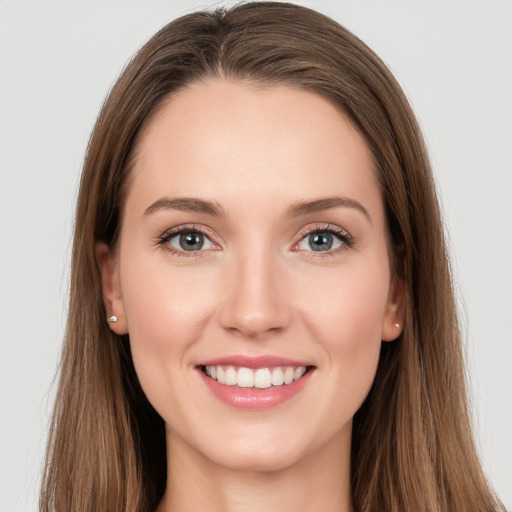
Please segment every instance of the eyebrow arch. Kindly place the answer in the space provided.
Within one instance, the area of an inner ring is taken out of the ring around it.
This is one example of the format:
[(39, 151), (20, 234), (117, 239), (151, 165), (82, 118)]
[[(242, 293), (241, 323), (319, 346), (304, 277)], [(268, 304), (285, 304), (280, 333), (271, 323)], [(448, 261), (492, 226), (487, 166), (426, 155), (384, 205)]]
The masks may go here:
[(371, 218), (367, 210), (356, 200), (344, 197), (335, 197), (323, 198), (311, 201), (298, 202), (291, 205), (287, 211), (287, 215), (291, 217), (297, 217), (338, 207), (346, 207), (355, 209), (364, 214), (368, 221), (372, 224)]
[(144, 215), (148, 215), (163, 209), (171, 209), (188, 212), (187, 211), (203, 213), (218, 217), (224, 216), (224, 212), (220, 204), (202, 199), (190, 197), (177, 197), (173, 198), (169, 197), (165, 197), (158, 200), (145, 210)]

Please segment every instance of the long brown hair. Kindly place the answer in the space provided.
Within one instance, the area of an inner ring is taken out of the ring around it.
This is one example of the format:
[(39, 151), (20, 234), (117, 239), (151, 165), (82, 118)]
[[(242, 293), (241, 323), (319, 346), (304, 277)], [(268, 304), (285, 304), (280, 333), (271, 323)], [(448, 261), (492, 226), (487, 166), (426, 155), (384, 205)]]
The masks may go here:
[(60, 368), (60, 378), (49, 441), (40, 506), (41, 512), (154, 511), (166, 486), (166, 458), (164, 423), (142, 393), (131, 359), (129, 337), (114, 335), (107, 326), (94, 247), (101, 241), (114, 247), (119, 228), (120, 213), (138, 133), (168, 96), (191, 83), (219, 76), (263, 85), (285, 84), (324, 96), (347, 115), (363, 135), (376, 161), (392, 243), (394, 271), (406, 283), (406, 317), (402, 336), (394, 343), (383, 343), (377, 374), (371, 391), (354, 418), (351, 459), (351, 498), (355, 511), (490, 511), (505, 510), (491, 491), (482, 472), (471, 433), (457, 315), (439, 209), (427, 154), (415, 117), (400, 87), (380, 59), (360, 40), (332, 20), (307, 8), (285, 3), (259, 2), (187, 15), (166, 25), (134, 57), (111, 91), (101, 111), (90, 140), (81, 181), (74, 235), (69, 315)]

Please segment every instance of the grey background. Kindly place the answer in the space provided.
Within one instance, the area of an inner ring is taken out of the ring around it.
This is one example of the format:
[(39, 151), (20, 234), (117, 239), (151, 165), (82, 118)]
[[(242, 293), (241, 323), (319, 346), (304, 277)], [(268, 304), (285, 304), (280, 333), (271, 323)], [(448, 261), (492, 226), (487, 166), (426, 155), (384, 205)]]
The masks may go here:
[[(128, 59), (142, 43), (167, 21), (186, 12), (215, 4), (195, 1), (74, 1), (0, 0), (0, 512), (35, 511), (47, 426), (54, 391), (52, 387), (65, 322), (71, 228), (78, 178), (89, 134), (105, 95)], [(463, 318), (476, 433), (486, 471), (507, 506), (512, 509), (512, 158), (512, 2), (508, 0), (452, 1), (409, 1), (314, 0), (299, 2), (332, 16), (369, 44), (390, 66), (412, 101), (430, 148), (449, 235), (460, 306)]]

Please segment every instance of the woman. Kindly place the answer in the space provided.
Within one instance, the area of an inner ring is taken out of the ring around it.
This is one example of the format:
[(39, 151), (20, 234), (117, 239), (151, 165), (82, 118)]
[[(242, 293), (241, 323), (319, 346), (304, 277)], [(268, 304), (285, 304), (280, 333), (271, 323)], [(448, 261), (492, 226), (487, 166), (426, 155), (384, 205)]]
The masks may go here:
[(385, 66), (362, 42), (328, 18), (296, 5), (258, 2), (220, 11), (190, 14), (166, 26), (146, 44), (122, 74), (102, 109), (90, 142), (81, 183), (74, 242), (69, 318), (40, 509), (45, 510), (250, 510), (265, 507), (271, 510), (503, 510), (483, 477), (470, 432), (454, 300), (435, 191), (421, 135), (405, 97)]

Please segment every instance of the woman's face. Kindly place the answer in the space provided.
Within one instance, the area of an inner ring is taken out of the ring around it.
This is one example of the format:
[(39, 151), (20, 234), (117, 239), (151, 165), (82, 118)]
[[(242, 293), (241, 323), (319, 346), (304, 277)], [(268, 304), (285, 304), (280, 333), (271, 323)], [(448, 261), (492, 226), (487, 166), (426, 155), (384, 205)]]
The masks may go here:
[(326, 100), (312, 93), (283, 86), (264, 88), (219, 79), (190, 86), (170, 98), (144, 130), (138, 147), (123, 213), (120, 240), (114, 255), (99, 248), (108, 313), (120, 319), (112, 327), (119, 333), (129, 333), (134, 364), (143, 390), (166, 424), (169, 446), (189, 447), (204, 460), (237, 469), (274, 469), (286, 467), (316, 452), (349, 446), (352, 417), (362, 403), (374, 380), (382, 340), (391, 340), (399, 336), (401, 289), (391, 277), (384, 209), (370, 150), (349, 121)]

